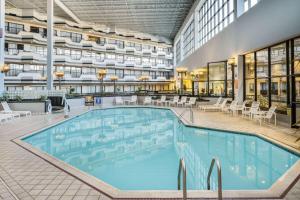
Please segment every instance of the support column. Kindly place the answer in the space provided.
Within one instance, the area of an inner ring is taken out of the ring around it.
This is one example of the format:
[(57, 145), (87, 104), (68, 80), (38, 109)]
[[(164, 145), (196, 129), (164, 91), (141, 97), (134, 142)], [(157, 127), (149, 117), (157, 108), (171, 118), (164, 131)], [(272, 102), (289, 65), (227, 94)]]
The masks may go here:
[(238, 86), (237, 99), (239, 103), (242, 103), (244, 99), (244, 56), (240, 55), (237, 58), (237, 69), (238, 73), (237, 71), (238, 77)]
[(53, 4), (54, 4), (53, 0), (47, 0), (47, 90), (53, 90), (53, 34), (53, 8), (54, 10)]
[[(0, 66), (3, 66), (4, 62), (4, 56), (5, 38), (5, 0), (0, 0), (0, 34)], [(4, 91), (4, 74), (2, 73), (0, 73), (0, 95), (1, 97)]]

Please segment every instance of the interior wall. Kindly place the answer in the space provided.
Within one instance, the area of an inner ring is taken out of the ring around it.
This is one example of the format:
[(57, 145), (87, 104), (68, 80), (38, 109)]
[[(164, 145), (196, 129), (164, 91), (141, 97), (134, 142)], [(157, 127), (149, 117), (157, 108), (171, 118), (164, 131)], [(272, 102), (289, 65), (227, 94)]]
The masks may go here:
[(300, 36), (300, 14), (299, 10), (300, 6), (300, 0), (262, 0), (252, 8), (238, 18), (221, 32), (214, 37), (184, 60), (177, 64), (177, 66), (183, 66), (192, 69), (197, 68), (200, 66), (204, 66), (209, 62), (221, 61), (239, 55), (274, 44), (293, 37)]

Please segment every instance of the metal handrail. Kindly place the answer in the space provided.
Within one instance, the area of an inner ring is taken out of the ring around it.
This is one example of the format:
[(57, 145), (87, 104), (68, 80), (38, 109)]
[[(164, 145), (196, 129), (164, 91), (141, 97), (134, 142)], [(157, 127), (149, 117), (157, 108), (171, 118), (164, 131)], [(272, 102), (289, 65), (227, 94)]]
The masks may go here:
[(186, 109), (178, 116), (181, 118), (183, 118), (184, 113), (188, 111), (190, 111), (190, 120), (193, 124), (194, 122), (194, 117), (192, 107), (188, 108), (190, 109)]
[(179, 166), (178, 175), (177, 179), (178, 177), (178, 190), (182, 189), (181, 188), (181, 173), (183, 170), (183, 200), (187, 200), (187, 189), (186, 182), (187, 184), (186, 179), (186, 168), (185, 163), (183, 158), (182, 157), (179, 161)]
[(208, 174), (207, 179), (207, 189), (210, 190), (210, 178), (214, 165), (215, 163), (217, 167), (218, 183), (218, 199), (221, 200), (222, 200), (222, 181), (221, 166), (219, 160), (217, 158), (213, 158), (211, 162), (211, 163)]

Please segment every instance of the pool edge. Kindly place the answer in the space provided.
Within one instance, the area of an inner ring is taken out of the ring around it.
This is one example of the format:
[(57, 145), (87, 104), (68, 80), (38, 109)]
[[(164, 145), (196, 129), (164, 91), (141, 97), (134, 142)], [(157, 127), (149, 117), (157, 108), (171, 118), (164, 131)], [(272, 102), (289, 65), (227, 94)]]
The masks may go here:
[[(79, 115), (72, 117), (30, 133), (21, 136), (11, 140), (13, 142), (63, 171), (76, 178), (95, 189), (108, 196), (115, 199), (136, 199), (151, 198), (155, 199), (159, 198), (161, 199), (165, 198), (182, 199), (182, 192), (178, 191), (158, 190), (153, 191), (149, 190), (143, 191), (128, 191), (120, 190), (106, 183), (101, 180), (90, 175), (38, 149), (23, 140), (23, 139), (31, 136), (72, 119), (92, 111), (96, 110), (116, 108), (140, 107), (171, 110), (184, 125), (197, 128), (207, 129), (207, 128), (195, 125), (190, 123), (181, 117), (179, 115), (173, 108), (146, 106), (112, 106), (114, 107), (99, 108), (95, 108), (84, 112)], [(223, 190), (223, 198), (255, 199), (262, 198), (283, 198), (286, 194), (300, 178), (300, 159), (292, 166), (267, 190)], [(298, 150), (272, 139), (257, 133), (248, 133), (232, 131), (234, 133), (252, 135), (260, 138), (287, 150), (299, 155), (299, 151)], [(188, 198), (217, 198), (217, 192), (206, 190), (188, 190)], [(229, 132), (231, 131), (218, 129), (210, 129), (213, 130)]]

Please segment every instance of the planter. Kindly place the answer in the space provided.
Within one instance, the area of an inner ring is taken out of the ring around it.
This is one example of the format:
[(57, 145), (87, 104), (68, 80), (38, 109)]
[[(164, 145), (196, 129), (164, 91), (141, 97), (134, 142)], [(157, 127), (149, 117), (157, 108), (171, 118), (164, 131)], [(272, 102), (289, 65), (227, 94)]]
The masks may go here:
[(41, 101), (35, 100), (31, 101), (29, 101), (13, 102), (14, 101), (8, 102), (8, 103), (11, 109), (17, 111), (30, 111), (33, 113), (47, 113), (49, 108), (50, 100)]

